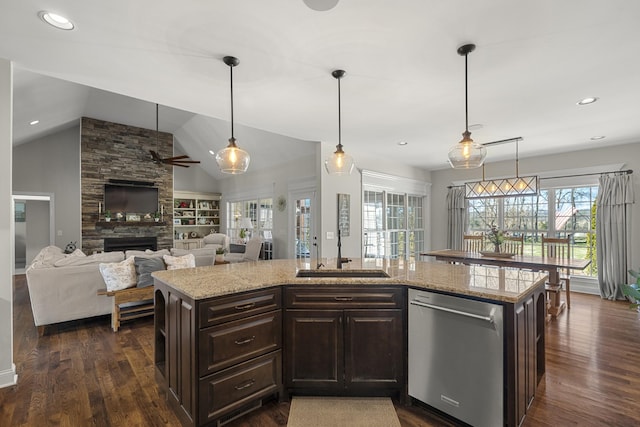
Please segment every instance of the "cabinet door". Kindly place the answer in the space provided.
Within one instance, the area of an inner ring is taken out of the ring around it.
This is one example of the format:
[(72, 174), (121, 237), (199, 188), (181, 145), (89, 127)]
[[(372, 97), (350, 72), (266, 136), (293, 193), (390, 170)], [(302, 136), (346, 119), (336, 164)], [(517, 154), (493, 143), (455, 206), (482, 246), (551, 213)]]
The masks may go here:
[(343, 389), (343, 374), (344, 370), (343, 351), (343, 337), (342, 310), (285, 310), (285, 370), (286, 386), (290, 388), (321, 388), (325, 390)]
[(403, 379), (404, 367), (404, 343), (402, 310), (348, 310), (344, 312), (346, 322), (345, 331), (345, 386), (349, 389), (361, 390), (387, 388), (400, 388), (404, 383)]
[(516, 343), (517, 347), (516, 370), (516, 388), (517, 392), (516, 419), (518, 423), (522, 422), (529, 406), (534, 399), (537, 382), (536, 345), (536, 341), (535, 300), (533, 296), (526, 300), (515, 309), (516, 327)]

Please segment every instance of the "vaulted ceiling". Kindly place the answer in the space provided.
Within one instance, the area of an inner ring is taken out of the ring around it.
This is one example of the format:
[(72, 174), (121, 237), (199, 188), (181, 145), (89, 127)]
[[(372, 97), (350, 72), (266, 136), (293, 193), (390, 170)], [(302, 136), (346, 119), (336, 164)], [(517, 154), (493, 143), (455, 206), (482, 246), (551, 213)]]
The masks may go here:
[[(75, 122), (82, 115), (151, 128), (155, 126), (153, 103), (160, 103), (160, 129), (175, 133), (184, 152), (206, 162), (202, 165), (215, 177), (215, 163), (206, 152), (223, 148), (230, 136), (229, 69), (220, 59), (227, 54), (240, 58), (240, 65), (233, 71), (237, 144), (248, 150), (261, 168), (271, 162), (314, 152), (314, 140), (337, 144), (337, 84), (330, 71), (339, 68), (348, 71), (342, 82), (342, 143), (354, 159), (377, 158), (429, 170), (446, 168), (447, 150), (459, 140), (464, 129), (464, 59), (455, 52), (460, 45), (471, 42), (478, 46), (469, 56), (469, 122), (474, 140), (480, 143), (521, 136), (520, 157), (573, 151), (591, 147), (640, 142), (640, 124), (635, 103), (640, 96), (638, 48), (640, 44), (640, 3), (632, 0), (543, 0), (532, 2), (447, 0), (341, 0), (329, 11), (314, 11), (301, 0), (168, 1), (92, 2), (22, 0), (4, 3), (0, 21), (0, 56), (15, 62), (14, 142), (19, 144)], [(41, 9), (65, 15), (77, 25), (73, 31), (56, 30), (38, 18)], [(513, 158), (513, 146), (490, 147), (488, 161)], [(578, 100), (590, 96), (599, 98), (593, 105), (577, 106)], [(31, 127), (28, 122), (39, 119), (39, 124)]]

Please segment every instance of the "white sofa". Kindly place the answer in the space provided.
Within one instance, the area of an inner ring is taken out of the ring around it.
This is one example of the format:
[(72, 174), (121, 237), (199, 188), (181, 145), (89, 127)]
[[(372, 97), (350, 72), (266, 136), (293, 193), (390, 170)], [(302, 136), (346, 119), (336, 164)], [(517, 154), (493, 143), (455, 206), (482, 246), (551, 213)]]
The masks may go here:
[(72, 254), (64, 254), (62, 250), (54, 245), (41, 250), (26, 271), (27, 281), (35, 325), (40, 326), (112, 313), (112, 298), (96, 294), (98, 290), (107, 288), (99, 270), (99, 263), (119, 262), (131, 256), (147, 257), (168, 254), (179, 256), (194, 253), (196, 266), (213, 265), (216, 246), (190, 250), (175, 249), (158, 251), (153, 253), (143, 251), (107, 252), (86, 256), (78, 250)]

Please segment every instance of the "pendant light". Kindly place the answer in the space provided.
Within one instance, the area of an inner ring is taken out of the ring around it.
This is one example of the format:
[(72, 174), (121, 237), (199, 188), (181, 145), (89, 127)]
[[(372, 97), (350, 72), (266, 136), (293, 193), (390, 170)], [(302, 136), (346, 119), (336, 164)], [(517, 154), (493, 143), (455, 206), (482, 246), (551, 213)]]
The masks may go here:
[(527, 176), (519, 176), (519, 154), (518, 143), (522, 141), (522, 137), (518, 137), (482, 144), (485, 146), (489, 146), (507, 143), (515, 142), (516, 146), (515, 169), (515, 177), (500, 178), (485, 180), (484, 165), (482, 167), (482, 181), (465, 182), (465, 197), (468, 199), (493, 198), (532, 195), (537, 195), (539, 192), (539, 177), (535, 175)]
[(455, 169), (469, 169), (481, 167), (486, 157), (486, 148), (481, 145), (474, 142), (471, 138), (471, 134), (468, 129), (468, 96), (467, 73), (467, 60), (468, 54), (474, 51), (476, 47), (474, 44), (466, 44), (458, 48), (458, 54), (465, 57), (465, 132), (462, 134), (463, 138), (460, 142), (450, 149), (448, 156), (451, 167)]
[(230, 69), (231, 106), (231, 136), (227, 147), (217, 152), (215, 157), (221, 172), (231, 174), (241, 174), (247, 171), (250, 161), (250, 157), (248, 153), (237, 146), (234, 136), (234, 121), (233, 98), (233, 68), (239, 64), (239, 60), (231, 56), (224, 56), (223, 61)]
[(336, 150), (325, 162), (325, 168), (330, 175), (349, 175), (353, 170), (355, 165), (352, 157), (344, 152), (341, 142), (341, 103), (340, 80), (345, 74), (345, 70), (334, 70), (331, 75), (338, 80), (338, 143), (336, 146)]

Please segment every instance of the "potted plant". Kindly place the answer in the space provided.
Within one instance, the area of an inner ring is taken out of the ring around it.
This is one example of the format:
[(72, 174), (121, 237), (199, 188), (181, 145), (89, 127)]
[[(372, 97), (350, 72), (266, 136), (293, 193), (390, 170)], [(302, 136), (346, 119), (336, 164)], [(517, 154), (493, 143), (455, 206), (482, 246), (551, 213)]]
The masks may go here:
[(106, 222), (110, 222), (111, 218), (111, 214), (110, 210), (106, 210), (104, 216)]
[(216, 251), (215, 262), (219, 263), (223, 263), (224, 261), (224, 255), (226, 251), (225, 248), (220, 247), (222, 248), (217, 248)]
[(154, 214), (154, 218), (155, 222), (159, 222), (160, 218), (160, 212), (156, 211)]
[(632, 277), (636, 279), (636, 282), (631, 284), (622, 284), (622, 290), (623, 294), (630, 298), (632, 302), (629, 309), (636, 309), (640, 310), (640, 268), (638, 272), (631, 269), (627, 271)]
[(497, 226), (492, 221), (487, 237), (490, 242), (494, 245), (494, 253), (501, 253), (501, 245), (504, 241), (504, 235), (503, 231), (499, 230)]

